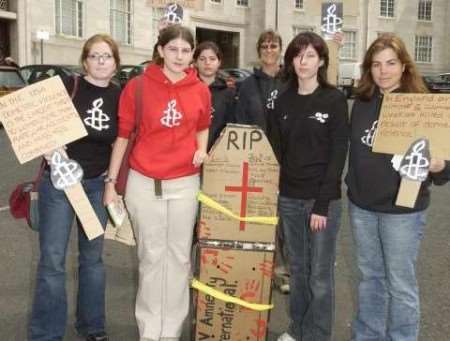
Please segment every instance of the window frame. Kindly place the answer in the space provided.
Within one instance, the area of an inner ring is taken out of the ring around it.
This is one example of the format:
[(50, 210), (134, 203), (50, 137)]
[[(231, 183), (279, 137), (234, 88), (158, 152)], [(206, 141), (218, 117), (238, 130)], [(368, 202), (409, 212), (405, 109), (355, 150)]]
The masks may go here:
[[(419, 0), (418, 3), (418, 8), (417, 17), (419, 21), (429, 22), (432, 21), (433, 11), (433, 4), (432, 0)], [(428, 16), (427, 14), (429, 14), (429, 18)], [(430, 11), (429, 12), (429, 13), (426, 12)], [(421, 16), (422, 13), (422, 18)]]
[[(396, 11), (395, 10), (395, 4), (396, 6), (395, 0), (380, 0), (379, 5), (380, 5), (379, 12), (379, 17), (384, 18), (395, 18)], [(390, 15), (390, 10), (392, 7), (392, 15)], [(385, 11), (384, 15), (383, 13), (383, 6), (385, 10)], [(391, 2), (393, 4), (390, 6)], [(385, 3), (384, 7), (383, 4), (383, 3)]]
[[(133, 16), (134, 0), (109, 0), (109, 7), (110, 29), (111, 35), (115, 41), (122, 45), (127, 46), (133, 46), (133, 24), (134, 14)], [(125, 33), (124, 42), (117, 34), (116, 27), (115, 23), (116, 23), (115, 19), (117, 15), (124, 15)], [(120, 10), (117, 6), (118, 1), (125, 1), (125, 10)]]
[[(55, 35), (79, 39), (83, 39), (84, 33), (84, 0), (69, 0), (72, 5), (74, 5), (75, 15), (63, 15), (63, 0), (54, 0), (54, 5)], [(65, 18), (71, 18), (72, 22), (72, 32), (70, 33), (64, 32), (63, 25)], [(59, 13), (57, 12), (59, 7)]]
[(299, 11), (304, 11), (305, 9), (304, 7), (305, 3), (304, 5), (304, 0), (294, 0), (294, 10)]
[[(236, 0), (235, 2), (235, 6), (239, 8), (249, 8), (250, 6), (250, 0)], [(246, 1), (246, 4), (244, 5), (239, 3), (239, 2), (243, 2), (241, 1)]]
[[(429, 64), (433, 63), (433, 36), (431, 35), (415, 35), (414, 52), (414, 60), (416, 63)], [(423, 42), (419, 41), (424, 39), (426, 39), (426, 44), (422, 41)], [(423, 56), (427, 57), (425, 61), (424, 59), (426, 58), (420, 58), (421, 56), (423, 57)], [(427, 50), (424, 52), (423, 48)]]
[[(353, 29), (346, 29), (348, 30), (343, 29), (342, 32), (344, 36), (344, 45), (340, 48), (339, 55), (339, 59), (348, 60), (357, 60), (357, 51), (358, 43), (357, 30)], [(353, 38), (353, 40), (349, 40), (347, 35), (345, 34), (351, 34)], [(349, 55), (345, 55), (343, 54), (347, 51), (351, 51)]]

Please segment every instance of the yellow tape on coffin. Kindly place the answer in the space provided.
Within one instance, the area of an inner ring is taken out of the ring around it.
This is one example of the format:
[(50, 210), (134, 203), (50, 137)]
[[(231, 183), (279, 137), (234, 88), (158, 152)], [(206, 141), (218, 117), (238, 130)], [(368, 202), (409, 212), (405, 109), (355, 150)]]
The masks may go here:
[(206, 284), (202, 283), (196, 279), (193, 279), (191, 283), (192, 288), (196, 289), (202, 293), (207, 294), (224, 302), (237, 304), (246, 308), (257, 311), (264, 311), (272, 309), (275, 306), (272, 304), (268, 305), (266, 304), (262, 304), (250, 303), (244, 300), (225, 294), (220, 291), (210, 287)]
[(203, 193), (199, 192), (197, 195), (198, 200), (209, 207), (214, 209), (228, 216), (237, 220), (241, 221), (271, 225), (276, 225), (278, 222), (278, 217), (265, 217), (261, 216), (249, 217), (242, 217), (234, 213)]

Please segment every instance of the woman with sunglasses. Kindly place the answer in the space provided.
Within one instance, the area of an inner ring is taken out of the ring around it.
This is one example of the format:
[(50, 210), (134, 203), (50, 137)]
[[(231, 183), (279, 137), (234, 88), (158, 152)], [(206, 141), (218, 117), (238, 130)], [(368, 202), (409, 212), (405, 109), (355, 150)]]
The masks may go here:
[(282, 83), (279, 76), (280, 66), (280, 60), (282, 48), (282, 40), (280, 35), (272, 30), (268, 30), (261, 33), (257, 42), (257, 51), (261, 68), (254, 68), (254, 73), (243, 81), (239, 89), (236, 110), (236, 122), (242, 124), (258, 125), (265, 133), (267, 125), (267, 114), (268, 110), (273, 108), (273, 103), (279, 93)]
[[(107, 213), (103, 204), (104, 182), (104, 174), (108, 167), (114, 141), (117, 134), (117, 112), (120, 89), (110, 82), (120, 63), (119, 51), (116, 43), (107, 35), (97, 34), (88, 39), (83, 46), (80, 60), (86, 75), (80, 78), (72, 100), (88, 133), (85, 137), (67, 145), (66, 153), (69, 158), (78, 162), (83, 170), (84, 177), (81, 183), (93, 208), (102, 226), (106, 227)], [(67, 318), (67, 300), (65, 288), (65, 263), (71, 228), (75, 217), (74, 211), (64, 192), (55, 188), (50, 180), (49, 172), (46, 171), (39, 186), (39, 237), (40, 253), (30, 325), (30, 341), (64, 340)], [(79, 335), (90, 341), (104, 341), (108, 340), (105, 330), (105, 270), (102, 258), (104, 236), (88, 240), (79, 222), (77, 223), (79, 258), (78, 289), (75, 327)], [(74, 78), (63, 81), (69, 93), (74, 91)]]

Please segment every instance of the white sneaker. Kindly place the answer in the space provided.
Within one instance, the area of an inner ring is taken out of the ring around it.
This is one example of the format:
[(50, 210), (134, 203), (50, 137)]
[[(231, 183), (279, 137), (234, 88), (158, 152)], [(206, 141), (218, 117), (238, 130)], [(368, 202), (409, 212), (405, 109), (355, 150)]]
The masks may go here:
[(278, 337), (277, 341), (296, 341), (291, 335), (286, 332), (284, 333)]

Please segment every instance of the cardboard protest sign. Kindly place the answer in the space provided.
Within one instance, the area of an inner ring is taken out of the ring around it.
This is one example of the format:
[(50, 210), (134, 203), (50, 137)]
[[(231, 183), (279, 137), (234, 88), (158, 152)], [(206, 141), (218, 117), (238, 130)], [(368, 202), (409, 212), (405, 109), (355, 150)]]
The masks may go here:
[(412, 143), (416, 140), (423, 137), (429, 139), (431, 157), (450, 160), (450, 96), (447, 94), (386, 94), (384, 97), (378, 122), (373, 147), (373, 151), (382, 153), (393, 154), (405, 154)]
[(184, 8), (194, 9), (195, 10), (199, 10), (203, 9), (204, 5), (204, 0), (147, 0), (147, 4), (152, 7), (160, 8), (175, 3), (180, 6)]
[[(269, 304), (271, 296), (271, 285), (273, 269), (273, 252), (248, 251), (230, 250), (211, 248), (200, 248), (200, 281), (217, 290), (231, 296), (243, 299), (248, 302), (262, 304)], [(261, 311), (249, 309), (237, 304), (223, 301), (207, 293), (199, 292), (197, 298), (197, 308), (195, 340), (266, 340), (268, 323), (268, 310)]]
[(34, 84), (0, 98), (0, 117), (18, 160), (22, 164), (46, 153), (85, 136), (87, 132), (60, 78), (54, 77)]
[(321, 24), (321, 30), (328, 47), (329, 51), (329, 65), (327, 71), (327, 77), (330, 84), (336, 85), (338, 76), (339, 50), (340, 46), (337, 42), (332, 40), (335, 33), (341, 32), (343, 24), (343, 3), (327, 2), (322, 4)]
[(322, 4), (321, 24), (321, 29), (325, 39), (332, 39), (334, 34), (337, 32), (341, 32), (343, 24), (343, 4), (334, 2), (326, 2)]
[[(200, 200), (202, 203), (198, 235), (199, 239), (234, 240), (260, 242), (273, 242), (275, 237), (279, 168), (276, 158), (268, 141), (262, 130), (254, 126), (228, 124), (213, 147), (208, 158), (203, 165), (203, 181), (202, 192), (207, 198), (213, 200), (212, 204), (206, 200)], [(239, 216), (245, 219), (256, 218), (256, 221), (238, 220)]]

